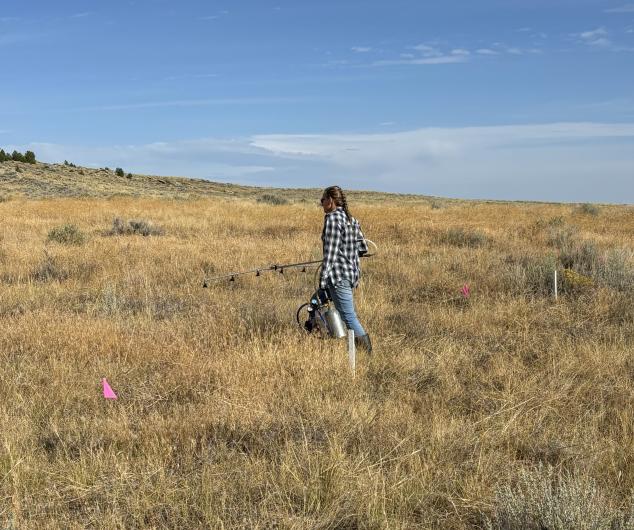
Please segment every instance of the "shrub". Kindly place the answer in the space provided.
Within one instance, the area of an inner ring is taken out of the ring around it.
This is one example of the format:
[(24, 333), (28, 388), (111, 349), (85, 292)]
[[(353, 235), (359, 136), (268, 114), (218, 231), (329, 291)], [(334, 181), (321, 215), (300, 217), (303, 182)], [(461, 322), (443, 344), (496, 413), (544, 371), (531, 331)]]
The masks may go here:
[(584, 529), (607, 530), (632, 528), (631, 514), (625, 514), (611, 507), (603, 492), (598, 487), (594, 480), (575, 474), (564, 472), (558, 475), (551, 467), (545, 468), (540, 466), (536, 471), (522, 471), (515, 484), (502, 486), (496, 493), (493, 517), (485, 519), (485, 527), (491, 530), (537, 530), (546, 529), (551, 530)]
[(571, 269), (584, 275), (593, 275), (597, 268), (599, 260), (599, 252), (595, 244), (590, 241), (582, 241), (568, 246), (560, 250), (559, 260), (564, 268)]
[(23, 154), (18, 152), (17, 150), (14, 150), (11, 156), (12, 161), (25, 162), (25, 158)]
[(10, 160), (10, 156), (2, 149), (0, 149), (0, 163)]
[(120, 177), (124, 177), (125, 175), (124, 170), (121, 168), (119, 167), (115, 169), (115, 174)]
[(53, 241), (61, 244), (72, 245), (82, 245), (86, 240), (85, 234), (76, 226), (72, 224), (67, 224), (57, 227), (56, 227), (49, 231), (48, 236), (48, 241)]
[(133, 175), (130, 173), (129, 173), (125, 176), (129, 179), (132, 179)]
[(258, 203), (264, 203), (274, 205), (284, 205), (290, 202), (286, 199), (277, 195), (269, 194), (263, 194), (258, 197), (257, 200)]
[(437, 237), (437, 242), (441, 244), (445, 244), (458, 247), (478, 247), (484, 245), (488, 240), (487, 236), (479, 231), (469, 230), (460, 227), (458, 228), (451, 228), (445, 232), (441, 232)]
[(517, 257), (509, 256), (506, 260), (507, 268), (502, 277), (509, 290), (521, 294), (529, 294), (541, 296), (550, 296), (554, 290), (553, 279), (554, 271), (557, 265), (555, 256), (538, 256), (524, 255)]
[(127, 222), (118, 217), (113, 220), (113, 225), (111, 229), (107, 234), (112, 236), (117, 235), (131, 235), (154, 236), (159, 236), (164, 234), (164, 230), (160, 227), (155, 226), (144, 220), (131, 220)]
[(587, 203), (583, 204), (581, 204), (578, 209), (581, 213), (587, 215), (596, 216), (598, 215), (600, 211), (599, 207), (593, 204)]
[(26, 151), (25, 155), (24, 156), (24, 161), (30, 164), (34, 164), (36, 163), (36, 159), (35, 154), (33, 151)]

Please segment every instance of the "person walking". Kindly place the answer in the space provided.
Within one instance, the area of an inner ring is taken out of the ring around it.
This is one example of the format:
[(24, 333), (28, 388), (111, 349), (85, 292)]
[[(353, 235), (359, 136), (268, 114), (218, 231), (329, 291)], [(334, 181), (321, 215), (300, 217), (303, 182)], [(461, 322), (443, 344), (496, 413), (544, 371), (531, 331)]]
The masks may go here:
[(337, 186), (330, 186), (324, 190), (321, 200), (321, 205), (325, 214), (324, 225), (322, 233), (323, 253), (323, 259), (320, 280), (320, 289), (327, 292), (348, 328), (354, 330), (356, 346), (365, 350), (369, 353), (373, 352), (369, 334), (365, 330), (359, 321), (354, 306), (353, 291), (358, 285), (361, 273), (359, 257), (367, 253), (368, 248), (358, 221), (350, 213), (345, 195), (341, 188)]

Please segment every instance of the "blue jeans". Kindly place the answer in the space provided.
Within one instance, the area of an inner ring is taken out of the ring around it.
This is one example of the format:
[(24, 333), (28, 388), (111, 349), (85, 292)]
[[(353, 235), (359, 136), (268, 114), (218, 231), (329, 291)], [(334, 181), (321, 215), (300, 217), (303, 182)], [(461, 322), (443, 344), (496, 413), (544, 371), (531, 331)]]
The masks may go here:
[(330, 296), (336, 308), (346, 325), (348, 329), (353, 329), (356, 337), (360, 337), (367, 334), (359, 321), (355, 311), (353, 297), (353, 289), (350, 280), (343, 280), (335, 286), (329, 281), (327, 288)]

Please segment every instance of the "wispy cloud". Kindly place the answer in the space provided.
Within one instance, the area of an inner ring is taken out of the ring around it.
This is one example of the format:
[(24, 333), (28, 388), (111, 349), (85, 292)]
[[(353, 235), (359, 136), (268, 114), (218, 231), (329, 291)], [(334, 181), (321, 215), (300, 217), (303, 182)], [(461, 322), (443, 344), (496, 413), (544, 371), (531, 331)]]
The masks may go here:
[(16, 22), (20, 20), (18, 17), (0, 17), (0, 23), (5, 23)]
[(457, 48), (450, 50), (443, 50), (436, 46), (428, 44), (419, 44), (408, 48), (414, 52), (401, 53), (397, 59), (386, 59), (373, 62), (370, 66), (377, 67), (399, 65), (434, 65), (464, 63), (468, 60), (470, 53), (467, 49)]
[(605, 13), (634, 13), (634, 4), (630, 3), (622, 6), (608, 9), (604, 10)]
[(609, 33), (605, 27), (600, 27), (595, 29), (573, 34), (571, 35), (581, 43), (595, 49), (616, 52), (634, 52), (634, 48), (614, 43), (609, 37)]
[(372, 48), (370, 47), (354, 46), (356, 47), (352, 47), (351, 50), (356, 53), (367, 53), (372, 51)]
[(607, 38), (608, 34), (607, 30), (603, 27), (600, 27), (593, 30), (585, 31), (575, 35), (584, 43), (590, 46), (597, 47), (608, 47), (613, 43)]
[(80, 13), (72, 14), (70, 18), (74, 18), (75, 19), (80, 18), (84, 18), (89, 16), (92, 14), (89, 12), (82, 12)]
[(462, 63), (468, 61), (465, 55), (444, 55), (443, 56), (433, 57), (428, 57), (408, 59), (382, 60), (376, 61), (370, 65), (378, 67), (380, 66), (403, 65), (432, 65), (449, 64)]
[(499, 52), (489, 48), (481, 48), (476, 50), (476, 53), (482, 55), (499, 55)]
[(228, 10), (223, 10), (215, 14), (202, 16), (198, 17), (200, 21), (201, 20), (204, 20), (209, 21), (216, 20), (230, 13), (229, 12)]

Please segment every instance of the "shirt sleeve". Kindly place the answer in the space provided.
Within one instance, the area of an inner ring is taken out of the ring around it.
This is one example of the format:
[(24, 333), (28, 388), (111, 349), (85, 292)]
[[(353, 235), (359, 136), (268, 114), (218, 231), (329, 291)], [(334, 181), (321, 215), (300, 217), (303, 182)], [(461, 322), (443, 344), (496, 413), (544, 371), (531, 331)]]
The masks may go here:
[(329, 274), (333, 267), (336, 259), (336, 254), (341, 242), (341, 236), (339, 224), (335, 216), (333, 215), (327, 215), (325, 219), (325, 223), (323, 235), (323, 257), (322, 268), (320, 278), (320, 287), (324, 290), (327, 286), (327, 281), (329, 277)]

